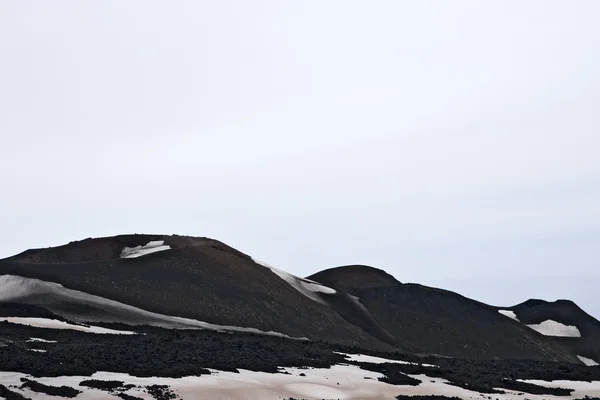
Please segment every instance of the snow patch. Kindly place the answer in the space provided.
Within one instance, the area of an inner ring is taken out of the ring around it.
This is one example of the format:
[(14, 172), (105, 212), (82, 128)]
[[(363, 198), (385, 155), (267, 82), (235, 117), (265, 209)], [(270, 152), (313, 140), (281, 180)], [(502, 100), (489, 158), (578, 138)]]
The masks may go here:
[(592, 359), (577, 355), (578, 359), (584, 364), (587, 366), (596, 366), (600, 365), (599, 363)]
[(400, 360), (388, 359), (374, 356), (359, 354), (353, 354), (338, 352), (333, 352), (336, 354), (344, 355), (343, 356), (350, 361), (370, 363), (376, 364), (389, 363), (393, 363), (415, 365), (421, 365), (427, 367), (439, 367), (431, 364), (422, 364), (411, 362), (404, 361)]
[(520, 322), (517, 316), (513, 311), (509, 310), (498, 310), (499, 313), (516, 321)]
[(335, 294), (336, 292), (334, 289), (327, 287), (313, 281), (307, 279), (297, 278), (302, 286), (306, 289), (314, 293)]
[(275, 274), (292, 286), (292, 287), (305, 296), (315, 301), (325, 305), (328, 304), (317, 293), (328, 294), (335, 294), (336, 290), (333, 289), (311, 280), (297, 277), (289, 273), (257, 260), (253, 259), (255, 263), (267, 268), (271, 270)]
[(415, 364), (409, 362), (397, 360), (388, 359), (372, 356), (360, 354), (351, 354), (338, 352), (334, 352), (334, 353), (342, 355), (347, 359), (351, 361), (377, 364), (386, 363), (411, 364)]
[(52, 340), (48, 340), (40, 338), (36, 338), (32, 337), (33, 338), (29, 338), (26, 342), (31, 342), (48, 343), (57, 343), (57, 341)]
[(581, 334), (578, 328), (574, 326), (569, 326), (553, 320), (547, 320), (539, 324), (534, 324), (526, 325), (530, 328), (546, 336), (569, 337), (581, 337)]
[(132, 248), (128, 247), (124, 247), (121, 251), (120, 258), (135, 258), (143, 256), (149, 254), (153, 253), (168, 250), (172, 248), (168, 245), (164, 245), (164, 241), (151, 241), (147, 244), (143, 246), (137, 246)]
[(45, 351), (47, 350), (40, 349), (29, 349), (29, 351), (43, 353), (47, 352)]
[(117, 334), (132, 335), (136, 334), (136, 332), (115, 330), (96, 326), (85, 326), (77, 325), (54, 319), (27, 317), (0, 317), (0, 322), (6, 322), (30, 326), (40, 328), (83, 331), (82, 332), (98, 334)]

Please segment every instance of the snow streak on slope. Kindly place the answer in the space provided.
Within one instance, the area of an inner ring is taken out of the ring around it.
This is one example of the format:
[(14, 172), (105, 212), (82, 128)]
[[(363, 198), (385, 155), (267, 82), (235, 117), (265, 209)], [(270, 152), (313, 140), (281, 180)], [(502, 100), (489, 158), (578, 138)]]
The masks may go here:
[(115, 330), (94, 326), (85, 326), (72, 324), (55, 319), (24, 317), (0, 317), (0, 321), (24, 325), (41, 328), (56, 329), (64, 329), (75, 330), (88, 333), (103, 334), (119, 334), (132, 335), (136, 332)]
[(499, 313), (516, 321), (520, 322), (516, 315), (513, 311), (507, 310), (498, 310)]
[(307, 297), (317, 302), (327, 305), (327, 303), (320, 297), (318, 293), (327, 294), (331, 295), (337, 292), (333, 289), (325, 286), (311, 280), (297, 277), (291, 274), (276, 268), (268, 264), (259, 261), (255, 259), (252, 260), (256, 263), (271, 270), (275, 274), (292, 286), (295, 289)]
[(578, 359), (584, 364), (587, 366), (596, 366), (600, 365), (599, 363), (592, 359), (577, 355)]
[(349, 361), (371, 363), (375, 364), (390, 363), (404, 364), (415, 365), (421, 365), (427, 367), (439, 367), (432, 364), (422, 364), (411, 362), (404, 361), (400, 360), (389, 359), (367, 355), (361, 354), (354, 354), (335, 352), (334, 353), (342, 355)]
[(135, 258), (139, 257), (156, 252), (168, 250), (171, 248), (169, 245), (164, 245), (164, 241), (151, 241), (147, 244), (143, 246), (137, 246), (132, 248), (128, 247), (124, 247), (120, 254), (120, 258)]
[(49, 343), (57, 343), (57, 341), (53, 340), (48, 340), (41, 338), (30, 337), (26, 342)]
[[(252, 328), (218, 325), (187, 318), (165, 315), (152, 312), (112, 300), (82, 292), (66, 288), (59, 284), (40, 280), (11, 275), (1, 275), (0, 280), (0, 301), (19, 301), (28, 303), (28, 299), (34, 298), (41, 295), (43, 302), (37, 301), (30, 301), (34, 304), (39, 304), (46, 307), (51, 307), (50, 303), (69, 304), (76, 306), (85, 306), (85, 310), (94, 310), (84, 315), (68, 315), (69, 318), (81, 322), (118, 322), (130, 325), (149, 325), (172, 329), (206, 329), (220, 331), (241, 332), (261, 334), (283, 337), (290, 337), (281, 333), (271, 331), (267, 332)], [(295, 339), (308, 340), (305, 338), (291, 338)]]
[(551, 320), (547, 320), (539, 324), (534, 324), (526, 325), (530, 328), (544, 335), (548, 336), (571, 337), (581, 337), (581, 334), (578, 328), (574, 326), (565, 325), (559, 322)]

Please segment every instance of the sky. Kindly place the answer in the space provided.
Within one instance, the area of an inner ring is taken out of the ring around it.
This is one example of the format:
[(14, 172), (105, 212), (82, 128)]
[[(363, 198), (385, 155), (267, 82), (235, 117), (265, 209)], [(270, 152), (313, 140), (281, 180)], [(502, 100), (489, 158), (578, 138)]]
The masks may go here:
[(3, 0), (0, 9), (0, 258), (31, 248), (59, 245), (73, 240), (125, 233), (183, 234), (216, 238), (261, 260), (303, 277), (337, 265), (366, 264), (387, 270), (399, 280), (445, 288), (493, 305), (512, 305), (530, 298), (571, 299), (600, 319), (600, 23), (600, 3), (594, 0), (573, 2), (544, 0), (490, 2), (474, 1), (230, 1), (36, 1)]

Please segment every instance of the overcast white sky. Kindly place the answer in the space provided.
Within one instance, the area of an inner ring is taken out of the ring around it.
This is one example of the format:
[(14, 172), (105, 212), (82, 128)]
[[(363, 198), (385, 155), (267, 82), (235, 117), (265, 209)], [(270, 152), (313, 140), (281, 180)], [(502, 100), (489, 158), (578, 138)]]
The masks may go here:
[(600, 60), (600, 2), (594, 1), (253, 1), (1, 1), (0, 10), (0, 258), (30, 248), (62, 244), (75, 239), (124, 233), (173, 233), (215, 237), (251, 255), (301, 276), (342, 264), (363, 263), (385, 269), (402, 281), (444, 287), (492, 304), (509, 305), (532, 297), (548, 299), (569, 298), (600, 318)]

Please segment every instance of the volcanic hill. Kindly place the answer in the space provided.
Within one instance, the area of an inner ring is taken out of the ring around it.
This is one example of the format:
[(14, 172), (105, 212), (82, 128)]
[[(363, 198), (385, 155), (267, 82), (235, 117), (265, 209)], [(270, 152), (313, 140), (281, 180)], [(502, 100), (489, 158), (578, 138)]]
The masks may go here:
[[(123, 235), (77, 241), (58, 247), (28, 250), (0, 261), (0, 360), (7, 369), (37, 376), (55, 376), (108, 371), (146, 376), (178, 376), (208, 374), (207, 367), (229, 372), (240, 368), (276, 373), (280, 367), (336, 367), (345, 358), (339, 355), (352, 352), (403, 358), (412, 362), (379, 365), (372, 356), (349, 360), (359, 366), (385, 375), (389, 384), (416, 384), (418, 374), (447, 380), (471, 391), (476, 384), (487, 390), (497, 387), (520, 390), (527, 384), (502, 379), (553, 377), (600, 379), (600, 371), (592, 367), (600, 357), (600, 323), (570, 301), (547, 302), (533, 299), (511, 307), (491, 306), (445, 290), (401, 282), (381, 269), (360, 265), (335, 267), (301, 278), (261, 262), (217, 240), (177, 235)], [(20, 391), (28, 391), (44, 387), (28, 382)], [(529, 393), (550, 390), (528, 387)], [(435, 362), (436, 369), (420, 362)], [(38, 340), (42, 331), (49, 333)]]

